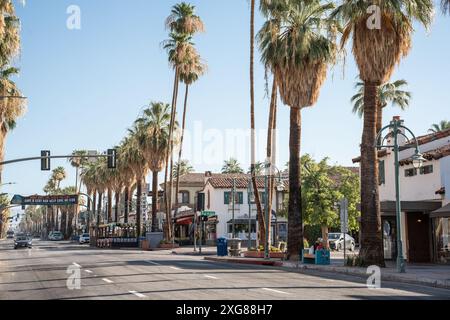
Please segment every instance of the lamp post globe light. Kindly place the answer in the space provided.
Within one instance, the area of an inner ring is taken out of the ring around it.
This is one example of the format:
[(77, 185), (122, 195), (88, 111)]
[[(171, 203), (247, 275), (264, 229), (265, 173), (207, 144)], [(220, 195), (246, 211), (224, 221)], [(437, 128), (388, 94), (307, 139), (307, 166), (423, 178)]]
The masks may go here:
[[(394, 117), (390, 124), (381, 129), (377, 136), (375, 148), (390, 148), (394, 150), (395, 162), (395, 179), (396, 201), (396, 212), (397, 234), (397, 258), (396, 262), (397, 266), (397, 271), (400, 273), (406, 273), (405, 265), (405, 261), (403, 253), (401, 218), (401, 201), (400, 196), (399, 173), (399, 149), (398, 136), (401, 135), (409, 140), (402, 130), (407, 131), (413, 138), (415, 145), (415, 153), (412, 157), (412, 163), (415, 169), (421, 168), (426, 160), (420, 152), (419, 145), (414, 133), (410, 129), (403, 125), (404, 121), (398, 117)], [(384, 144), (385, 139), (393, 137), (394, 141), (394, 145)], [(389, 132), (381, 140), (384, 130), (389, 130)]]

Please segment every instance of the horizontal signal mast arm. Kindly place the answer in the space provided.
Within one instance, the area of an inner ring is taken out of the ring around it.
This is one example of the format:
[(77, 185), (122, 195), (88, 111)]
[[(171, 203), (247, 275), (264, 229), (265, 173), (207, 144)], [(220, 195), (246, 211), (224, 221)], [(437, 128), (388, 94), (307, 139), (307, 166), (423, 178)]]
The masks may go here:
[(48, 159), (60, 159), (81, 158), (107, 158), (112, 156), (106, 154), (104, 155), (85, 155), (79, 156), (75, 155), (63, 156), (59, 156), (39, 157), (34, 157), (24, 158), (0, 162), (0, 166), (14, 163), (30, 161)]

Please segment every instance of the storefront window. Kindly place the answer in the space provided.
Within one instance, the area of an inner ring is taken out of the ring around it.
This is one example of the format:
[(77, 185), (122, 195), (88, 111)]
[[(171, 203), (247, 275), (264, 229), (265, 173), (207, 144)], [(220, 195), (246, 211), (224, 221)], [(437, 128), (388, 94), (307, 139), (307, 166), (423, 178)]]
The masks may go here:
[(438, 262), (443, 263), (450, 263), (450, 248), (449, 244), (450, 224), (450, 218), (436, 218), (436, 230), (437, 250), (437, 254)]

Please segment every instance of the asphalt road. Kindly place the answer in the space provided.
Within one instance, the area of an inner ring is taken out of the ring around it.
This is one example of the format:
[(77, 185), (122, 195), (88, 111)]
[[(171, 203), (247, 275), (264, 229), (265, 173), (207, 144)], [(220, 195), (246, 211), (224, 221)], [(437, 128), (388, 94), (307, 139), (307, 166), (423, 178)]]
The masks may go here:
[[(147, 252), (132, 250), (109, 250), (95, 249), (66, 242), (48, 242), (35, 240), (33, 249), (13, 249), (12, 240), (0, 240), (0, 300), (96, 299), (100, 300), (125, 299), (198, 300), (277, 300), (316, 299), (320, 300), (355, 299), (450, 299), (450, 290), (388, 282), (383, 282), (380, 289), (369, 289), (362, 279), (350, 276), (309, 272), (305, 274), (282, 268), (221, 263), (206, 261), (201, 257), (174, 255), (169, 251)], [(79, 271), (81, 277), (79, 289), (68, 289), (78, 284), (74, 278)]]

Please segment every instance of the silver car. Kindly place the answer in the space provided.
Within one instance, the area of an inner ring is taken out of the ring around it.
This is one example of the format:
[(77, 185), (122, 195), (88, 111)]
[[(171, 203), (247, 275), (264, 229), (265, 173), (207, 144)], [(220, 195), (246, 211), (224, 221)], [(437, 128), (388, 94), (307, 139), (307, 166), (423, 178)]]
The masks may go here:
[(15, 238), (14, 243), (14, 249), (17, 249), (21, 247), (30, 248), (32, 248), (32, 238), (28, 237), (25, 235), (19, 235)]
[(48, 239), (51, 241), (60, 241), (64, 239), (63, 234), (59, 231), (54, 231), (50, 232)]
[[(330, 249), (339, 251), (344, 249), (344, 233), (329, 233), (328, 237), (330, 246)], [(345, 238), (346, 240), (345, 245), (347, 250), (354, 251), (356, 246), (354, 238), (347, 234), (345, 234)]]

